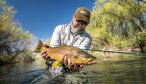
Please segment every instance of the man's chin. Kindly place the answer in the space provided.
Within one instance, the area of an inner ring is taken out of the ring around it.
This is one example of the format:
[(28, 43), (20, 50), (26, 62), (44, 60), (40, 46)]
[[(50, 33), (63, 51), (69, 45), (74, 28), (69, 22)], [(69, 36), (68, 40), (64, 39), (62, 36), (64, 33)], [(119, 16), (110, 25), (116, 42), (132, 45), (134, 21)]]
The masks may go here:
[(76, 33), (80, 34), (84, 32), (85, 31), (76, 31)]
[(80, 28), (76, 28), (75, 31), (77, 33), (82, 33), (86, 30), (83, 30)]

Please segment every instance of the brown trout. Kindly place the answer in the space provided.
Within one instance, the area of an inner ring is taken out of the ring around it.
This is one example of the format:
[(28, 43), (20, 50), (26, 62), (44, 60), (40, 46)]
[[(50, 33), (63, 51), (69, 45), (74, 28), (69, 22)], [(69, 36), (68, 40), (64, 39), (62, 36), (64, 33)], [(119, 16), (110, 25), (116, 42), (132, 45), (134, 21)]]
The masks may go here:
[(39, 53), (44, 50), (46, 50), (47, 53), (49, 57), (58, 61), (62, 63), (64, 58), (64, 56), (65, 56), (70, 59), (72, 59), (74, 64), (81, 65), (81, 64), (83, 65), (92, 64), (96, 63), (95, 59), (97, 58), (88, 53), (84, 51), (79, 48), (67, 45), (62, 45), (58, 47), (53, 48), (49, 47), (51, 48), (46, 48), (42, 41), (40, 39), (38, 43), (38, 44), (35, 50), (34, 51), (34, 52)]

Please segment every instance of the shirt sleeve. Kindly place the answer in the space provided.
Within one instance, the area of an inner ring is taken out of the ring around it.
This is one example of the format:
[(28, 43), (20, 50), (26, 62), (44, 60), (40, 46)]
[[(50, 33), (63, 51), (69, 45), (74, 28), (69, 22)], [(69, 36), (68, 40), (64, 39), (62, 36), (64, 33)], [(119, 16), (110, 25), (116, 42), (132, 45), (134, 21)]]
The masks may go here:
[(56, 47), (60, 46), (61, 42), (61, 32), (62, 26), (60, 25), (56, 27), (54, 31), (50, 42), (50, 46), (52, 47)]
[(92, 41), (91, 37), (86, 37), (83, 41), (79, 47), (81, 49), (82, 49), (87, 52), (88, 50), (85, 49), (90, 49), (90, 48)]

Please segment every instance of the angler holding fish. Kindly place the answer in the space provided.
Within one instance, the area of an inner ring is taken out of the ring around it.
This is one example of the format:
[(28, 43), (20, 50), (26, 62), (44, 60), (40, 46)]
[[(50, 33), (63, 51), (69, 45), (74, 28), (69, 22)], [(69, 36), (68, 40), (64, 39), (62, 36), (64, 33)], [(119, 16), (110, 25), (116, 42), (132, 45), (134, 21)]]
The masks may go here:
[(47, 64), (50, 71), (53, 72), (58, 73), (62, 72), (66, 72), (70, 71), (75, 70), (75, 71), (83, 67), (84, 65), (89, 64), (95, 63), (94, 58), (95, 60), (95, 57), (87, 53), (87, 50), (84, 49), (89, 49), (91, 44), (92, 40), (90, 36), (85, 30), (87, 25), (89, 24), (90, 20), (90, 12), (88, 9), (81, 7), (77, 9), (73, 16), (71, 23), (67, 24), (60, 25), (56, 27), (52, 36), (52, 38), (50, 44), (46, 43), (47, 44), (43, 44), (40, 40), (35, 52), (41, 52), (43, 58), (47, 60)]
[[(47, 60), (47, 64), (49, 68), (52, 71), (51, 67), (56, 68), (57, 64), (59, 65), (59, 67), (62, 67), (62, 69), (58, 69), (62, 71), (60, 72), (65, 72), (82, 67), (83, 67), (85, 63), (87, 64), (88, 62), (80, 63), (78, 64), (73, 62), (79, 62), (81, 61), (77, 61), (71, 58), (71, 56), (74, 56), (74, 58), (78, 57), (80, 60), (82, 57), (81, 55), (86, 53), (86, 57), (87, 55), (91, 56), (92, 55), (87, 54), (87, 50), (85, 50), (84, 49), (89, 49), (91, 44), (92, 40), (90, 36), (85, 30), (86, 30), (86, 26), (89, 24), (90, 20), (90, 11), (88, 9), (81, 7), (77, 9), (73, 16), (71, 23), (67, 24), (60, 25), (56, 27), (53, 33), (52, 38), (50, 44), (47, 43), (45, 44), (46, 48), (50, 46), (53, 50), (54, 48), (54, 53), (44, 50), (42, 52), (42, 56)], [(66, 46), (62, 46), (60, 45), (65, 45), (63, 44), (73, 46), (77, 48), (72, 48)], [(57, 63), (62, 62), (63, 60), (63, 66), (66, 66), (64, 67), (60, 66), (61, 65)], [(49, 56), (52, 56), (58, 59), (55, 59)], [(86, 51), (84, 53), (83, 50)], [(69, 67), (66, 67), (67, 65)], [(59, 47), (61, 48), (56, 48)], [(76, 49), (78, 48), (79, 48), (80, 49)], [(81, 49), (82, 49), (82, 50), (78, 50)], [(70, 57), (68, 56), (71, 55)], [(54, 68), (53, 70), (55, 70)], [(76, 50), (73, 50), (74, 49)]]

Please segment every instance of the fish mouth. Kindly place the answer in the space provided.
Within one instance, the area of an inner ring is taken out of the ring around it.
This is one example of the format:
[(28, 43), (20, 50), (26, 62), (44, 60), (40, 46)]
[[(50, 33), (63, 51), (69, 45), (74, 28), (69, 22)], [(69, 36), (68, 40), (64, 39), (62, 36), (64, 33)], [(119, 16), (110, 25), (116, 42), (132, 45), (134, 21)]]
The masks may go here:
[(86, 65), (87, 63), (88, 65), (97, 63), (97, 61), (93, 59), (90, 59), (86, 61)]
[(93, 60), (91, 61), (90, 61), (87, 63), (88, 65), (97, 63), (97, 61)]

